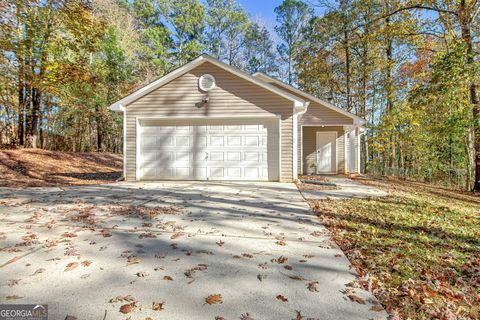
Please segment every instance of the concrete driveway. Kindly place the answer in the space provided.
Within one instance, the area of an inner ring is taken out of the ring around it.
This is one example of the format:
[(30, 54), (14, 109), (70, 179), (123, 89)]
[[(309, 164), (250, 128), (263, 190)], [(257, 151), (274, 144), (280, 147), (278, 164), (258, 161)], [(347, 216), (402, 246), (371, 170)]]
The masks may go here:
[(64, 319), (68, 315), (81, 319), (209, 319), (376, 319), (387, 318), (374, 298), (355, 284), (356, 276), (345, 256), (330, 239), (327, 231), (312, 214), (294, 184), (268, 183), (163, 182), (159, 183), (123, 183), (108, 185), (56, 188), (0, 189), (0, 245), (2, 249), (0, 264), (0, 303), (48, 303), (51, 319)]

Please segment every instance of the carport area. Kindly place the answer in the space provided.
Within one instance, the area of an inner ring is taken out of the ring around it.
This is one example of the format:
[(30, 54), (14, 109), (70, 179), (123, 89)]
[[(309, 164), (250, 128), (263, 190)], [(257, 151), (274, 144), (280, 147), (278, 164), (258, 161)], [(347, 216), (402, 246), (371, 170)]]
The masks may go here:
[(68, 315), (81, 319), (165, 319), (386, 319), (386, 314), (372, 295), (358, 287), (356, 275), (343, 253), (331, 240), (325, 227), (318, 222), (294, 184), (267, 182), (217, 182), (149, 182), (58, 188), (0, 189), (0, 243), (2, 250), (0, 265), (0, 303), (48, 303), (50, 319), (64, 319)]

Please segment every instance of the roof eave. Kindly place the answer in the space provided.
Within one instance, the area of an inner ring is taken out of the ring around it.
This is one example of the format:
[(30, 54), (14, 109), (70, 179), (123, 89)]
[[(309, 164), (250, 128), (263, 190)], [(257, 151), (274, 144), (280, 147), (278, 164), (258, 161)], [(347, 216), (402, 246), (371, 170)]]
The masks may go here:
[(209, 62), (218, 67), (219, 67), (236, 75), (276, 94), (294, 102), (294, 104), (298, 104), (305, 105), (306, 101), (266, 82), (261, 79), (252, 76), (240, 70), (226, 64), (206, 54), (203, 54), (194, 60), (178, 68), (159, 79), (132, 93), (126, 97), (116, 102), (109, 107), (110, 110), (118, 112), (123, 112), (128, 104), (144, 96), (154, 90), (175, 79), (205, 62)]
[(109, 106), (109, 110), (116, 112), (123, 112), (125, 111), (125, 107), (121, 104), (117, 103), (115, 103)]
[(312, 100), (324, 105), (329, 108), (340, 113), (352, 118), (355, 125), (366, 125), (366, 120), (347, 111), (328, 102), (307, 93), (295, 88), (294, 87), (265, 74), (261, 72), (256, 72), (251, 76), (261, 79), (263, 78), (264, 81), (271, 81), (283, 87), (296, 91), (300, 92), (308, 97)]

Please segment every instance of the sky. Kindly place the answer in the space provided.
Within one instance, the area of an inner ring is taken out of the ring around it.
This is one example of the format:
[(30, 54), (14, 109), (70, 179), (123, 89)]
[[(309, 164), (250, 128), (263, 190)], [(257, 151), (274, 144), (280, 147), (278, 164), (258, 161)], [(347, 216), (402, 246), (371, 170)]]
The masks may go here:
[(282, 3), (282, 0), (237, 0), (237, 2), (243, 6), (253, 17), (257, 16), (261, 16), (268, 19), (275, 20), (274, 8), (278, 6)]
[[(276, 16), (274, 12), (275, 7), (279, 6), (284, 0), (237, 0), (237, 4), (238, 3), (243, 6), (246, 10), (251, 16), (253, 21), (257, 22), (261, 22), (260, 25), (265, 25), (275, 39), (274, 27), (276, 23)], [(317, 7), (315, 10), (317, 14), (320, 13), (321, 9)], [(305, 2), (310, 3), (316, 2), (312, 0), (309, 1), (304, 0)]]
[(242, 5), (251, 16), (254, 22), (258, 20), (262, 22), (267, 28), (271, 33), (275, 24), (275, 17), (274, 8), (278, 6), (282, 3), (282, 0), (237, 0), (238, 3)]

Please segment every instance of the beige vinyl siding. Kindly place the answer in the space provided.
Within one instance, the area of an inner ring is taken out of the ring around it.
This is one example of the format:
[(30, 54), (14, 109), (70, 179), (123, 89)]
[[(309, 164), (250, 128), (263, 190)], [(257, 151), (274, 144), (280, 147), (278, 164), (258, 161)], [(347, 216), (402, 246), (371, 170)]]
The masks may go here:
[[(304, 152), (304, 159), (302, 159), (302, 148), (300, 147), (302, 144), (302, 134), (300, 134), (303, 125), (308, 126), (339, 126), (337, 127), (330, 127), (325, 131), (335, 131), (342, 130), (338, 133), (337, 144), (338, 148), (337, 152), (338, 156), (338, 167), (337, 171), (340, 173), (344, 172), (345, 158), (343, 130), (343, 125), (351, 125), (354, 123), (353, 119), (341, 113), (331, 109), (315, 101), (311, 101), (306, 113), (302, 115), (298, 123), (298, 158), (298, 173), (302, 175), (302, 160), (305, 166), (305, 149)], [(308, 99), (307, 95), (301, 95), (294, 91), (271, 82), (271, 84), (291, 94), (298, 96), (303, 99)], [(316, 149), (316, 133), (313, 137), (307, 136), (306, 140), (314, 138), (313, 145)], [(312, 156), (310, 153), (308, 163), (310, 166), (315, 163), (315, 158), (312, 163)], [(315, 173), (305, 167), (303, 168), (303, 173)], [(306, 143), (310, 146), (312, 146), (312, 141), (304, 141), (304, 145)]]
[(353, 119), (331, 109), (312, 101), (309, 106), (307, 112), (303, 115), (301, 120), (301, 124), (306, 125), (353, 125)]
[[(307, 112), (302, 116), (299, 122), (299, 132), (301, 131), (302, 125), (304, 129), (314, 125), (316, 126), (310, 128), (318, 128), (322, 129), (316, 131), (337, 131), (338, 133), (337, 145), (342, 146), (341, 150), (338, 148), (338, 172), (343, 173), (345, 161), (344, 138), (343, 125), (352, 125), (353, 121), (352, 119), (332, 110), (320, 105), (313, 101), (308, 108)], [(301, 174), (301, 162), (304, 161), (304, 167), (305, 165), (305, 159), (302, 159), (301, 153), (301, 149), (299, 146), (299, 152), (298, 161), (299, 159), (298, 170)], [(299, 140), (298, 145), (301, 146), (301, 135), (299, 134)], [(303, 172), (306, 172), (305, 167), (304, 168)], [(321, 127), (321, 125), (325, 125), (325, 127)], [(314, 134), (314, 139), (317, 137)], [(341, 126), (334, 126), (339, 125)], [(305, 156), (305, 149), (304, 154)]]
[[(234, 119), (236, 117), (257, 117), (278, 115), (281, 120), (281, 180), (288, 181), (293, 178), (293, 163), (292, 122), (293, 102), (222, 69), (208, 62), (207, 61), (194, 69), (144, 96), (126, 106), (126, 179), (130, 181), (136, 179), (136, 118), (155, 118), (176, 117), (180, 118), (197, 117), (210, 117), (214, 118), (223, 117)], [(217, 86), (208, 93), (209, 97), (208, 107), (197, 108), (195, 104), (201, 101), (206, 94), (198, 89), (197, 81), (200, 76), (207, 73), (215, 77)]]
[[(331, 109), (315, 101), (311, 101), (307, 111), (302, 117), (301, 124), (310, 125), (349, 125), (353, 124), (353, 119), (341, 113)], [(309, 101), (308, 96), (300, 94), (282, 86), (280, 86), (274, 83), (269, 83), (272, 85), (280, 89), (307, 101)]]
[(308, 126), (303, 128), (303, 174), (316, 174), (316, 134), (318, 131), (325, 132), (331, 131), (333, 132), (337, 132), (336, 148), (337, 154), (337, 173), (344, 173), (345, 163), (345, 150), (344, 137), (345, 133), (343, 127), (339, 126), (324, 127), (318, 126)]

